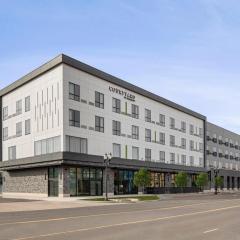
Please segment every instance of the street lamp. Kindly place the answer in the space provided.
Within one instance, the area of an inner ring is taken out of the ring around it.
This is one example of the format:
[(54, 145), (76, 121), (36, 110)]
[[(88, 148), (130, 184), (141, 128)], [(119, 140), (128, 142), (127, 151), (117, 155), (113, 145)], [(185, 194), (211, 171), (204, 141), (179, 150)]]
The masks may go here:
[(215, 190), (214, 194), (217, 195), (218, 186), (217, 185), (216, 178), (217, 178), (219, 173), (219, 169), (217, 168), (215, 169), (213, 169), (214, 177)]
[(111, 157), (112, 159), (112, 154), (110, 153), (105, 153), (104, 156), (105, 172), (105, 199), (107, 202), (108, 198), (108, 166), (110, 165)]

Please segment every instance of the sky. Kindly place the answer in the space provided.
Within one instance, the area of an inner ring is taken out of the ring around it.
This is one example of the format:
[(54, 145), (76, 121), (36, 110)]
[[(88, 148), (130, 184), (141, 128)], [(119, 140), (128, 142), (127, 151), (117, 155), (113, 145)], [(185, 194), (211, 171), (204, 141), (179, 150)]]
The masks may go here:
[(43, 0), (39, 1), (21, 0), (0, 0), (0, 89), (8, 85), (47, 61), (61, 53), (68, 55), (113, 75), (207, 116), (209, 121), (240, 134), (240, 0), (234, 0), (128, 0)]

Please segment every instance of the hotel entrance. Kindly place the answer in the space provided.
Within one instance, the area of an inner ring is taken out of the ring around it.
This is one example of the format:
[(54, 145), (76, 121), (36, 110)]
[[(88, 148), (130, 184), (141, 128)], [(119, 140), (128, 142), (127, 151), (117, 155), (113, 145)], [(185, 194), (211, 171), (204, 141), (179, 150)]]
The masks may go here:
[(80, 167), (82, 168), (70, 168), (69, 171), (70, 192), (70, 196), (98, 196), (103, 194), (102, 185), (102, 180), (103, 176), (102, 169), (98, 168)]

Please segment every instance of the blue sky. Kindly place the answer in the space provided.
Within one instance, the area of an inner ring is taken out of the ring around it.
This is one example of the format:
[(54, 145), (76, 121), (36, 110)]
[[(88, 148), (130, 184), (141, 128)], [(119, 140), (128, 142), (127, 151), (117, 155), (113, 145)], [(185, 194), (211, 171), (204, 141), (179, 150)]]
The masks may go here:
[(146, 89), (201, 113), (207, 116), (210, 121), (240, 134), (240, 26), (240, 0), (153, 0), (149, 1), (133, 0), (106, 1), (88, 0), (84, 1), (78, 0), (50, 0), (33, 1), (27, 0), (0, 0), (0, 88), (4, 87), (60, 53), (64, 53)]

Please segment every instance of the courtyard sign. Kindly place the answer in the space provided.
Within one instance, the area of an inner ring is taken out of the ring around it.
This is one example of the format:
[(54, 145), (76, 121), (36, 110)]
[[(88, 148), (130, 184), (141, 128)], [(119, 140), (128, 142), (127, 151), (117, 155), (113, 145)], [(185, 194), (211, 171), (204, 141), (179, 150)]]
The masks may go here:
[(131, 94), (128, 92), (121, 90), (118, 88), (113, 87), (109, 86), (109, 91), (115, 93), (116, 93), (123, 96), (126, 100), (127, 99), (131, 101), (135, 101), (135, 96)]

